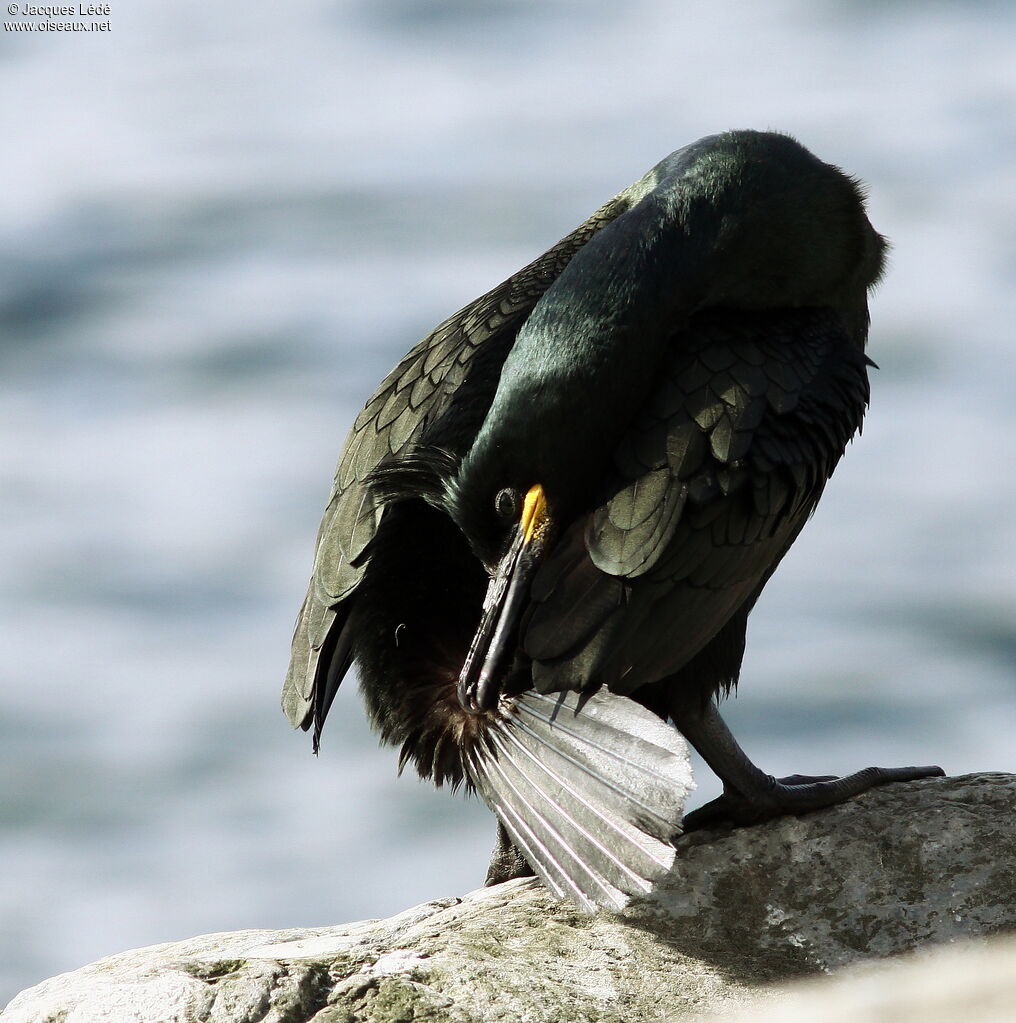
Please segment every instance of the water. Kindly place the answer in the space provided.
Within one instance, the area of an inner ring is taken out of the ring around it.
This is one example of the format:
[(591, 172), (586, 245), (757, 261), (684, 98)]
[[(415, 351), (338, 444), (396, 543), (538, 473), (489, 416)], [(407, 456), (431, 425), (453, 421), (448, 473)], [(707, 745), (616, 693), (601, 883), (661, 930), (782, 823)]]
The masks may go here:
[[(322, 924), (382, 914), (480, 882), (493, 829), (485, 809), (395, 775), (394, 755), (375, 748), (351, 683), (340, 693), (318, 761), (276, 708), (292, 622), (303, 592), (317, 523), (344, 431), (376, 381), (434, 323), (532, 258), (670, 150), (723, 127), (779, 127), (868, 181), (873, 222), (894, 241), (891, 271), (873, 303), (872, 355), (880, 364), (869, 422), (753, 618), (741, 697), (728, 711), (736, 732), (759, 762), (776, 773), (844, 771), (874, 763), (940, 762), (951, 772), (1015, 769), (1016, 437), (1011, 326), (1016, 319), (1016, 135), (1016, 7), (998, 4), (633, 3), (485, 0), (261, 3), (135, 2), (114, 7), (108, 35), (4, 34), (0, 40), (4, 161), (0, 201), (2, 601), (0, 720), (0, 995), (120, 949), (216, 930)], [(716, 786), (700, 769), (702, 799)]]

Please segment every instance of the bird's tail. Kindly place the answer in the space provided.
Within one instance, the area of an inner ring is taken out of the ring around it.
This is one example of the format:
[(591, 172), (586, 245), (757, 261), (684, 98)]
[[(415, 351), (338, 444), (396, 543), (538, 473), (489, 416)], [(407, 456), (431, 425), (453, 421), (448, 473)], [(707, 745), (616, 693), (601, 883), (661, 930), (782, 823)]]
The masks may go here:
[(694, 785), (685, 742), (678, 732), (632, 700), (602, 690), (590, 696), (577, 693), (542, 695), (531, 691), (503, 703), (504, 711), (465, 755), (466, 770), (478, 792), (503, 823), (510, 837), (545, 883), (558, 897), (568, 897), (588, 912), (600, 907), (621, 910), (632, 896), (647, 893), (672, 867), (675, 851), (671, 841), (679, 835), (684, 801)]

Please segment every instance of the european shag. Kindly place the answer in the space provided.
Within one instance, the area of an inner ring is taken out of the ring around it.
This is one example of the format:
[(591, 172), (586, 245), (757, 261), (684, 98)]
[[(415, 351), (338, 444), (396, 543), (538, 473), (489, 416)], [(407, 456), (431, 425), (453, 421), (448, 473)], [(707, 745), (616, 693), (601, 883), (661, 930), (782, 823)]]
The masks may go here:
[(845, 777), (772, 779), (748, 760), (720, 718), (716, 704), (739, 680), (748, 613), (809, 516), (868, 406), (867, 293), (882, 274), (885, 242), (869, 223), (859, 184), (782, 134), (736, 131), (705, 138), (670, 155), (538, 259), (446, 320), (411, 350), (369, 399), (346, 440), (318, 540), (313, 576), (298, 620), (282, 704), (294, 725), (313, 729), (315, 750), (336, 689), (355, 660), (372, 725), (426, 778), (477, 789), (498, 816), (498, 838), (487, 883), (537, 871), (555, 892), (586, 906), (623, 906), (628, 896), (648, 889), (670, 866), (687, 784), (682, 735), (724, 783), (723, 796), (685, 817), (684, 830), (724, 820), (743, 824), (827, 806), (881, 783), (941, 775), (939, 767), (870, 769)]

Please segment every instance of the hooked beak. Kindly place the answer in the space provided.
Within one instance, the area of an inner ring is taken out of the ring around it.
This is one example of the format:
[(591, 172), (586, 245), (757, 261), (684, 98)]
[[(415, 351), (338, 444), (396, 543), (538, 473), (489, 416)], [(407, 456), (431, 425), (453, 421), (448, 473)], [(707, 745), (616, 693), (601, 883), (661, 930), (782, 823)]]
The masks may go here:
[(490, 709), (497, 703), (510, 663), (514, 656), (519, 621), (528, 601), (530, 584), (546, 545), (546, 535), (549, 522), (546, 499), (541, 485), (535, 485), (527, 492), (519, 522), (513, 528), (509, 546), (491, 578), (485, 599), (481, 619), (459, 677), (458, 698), (462, 707), (470, 713), (480, 713)]

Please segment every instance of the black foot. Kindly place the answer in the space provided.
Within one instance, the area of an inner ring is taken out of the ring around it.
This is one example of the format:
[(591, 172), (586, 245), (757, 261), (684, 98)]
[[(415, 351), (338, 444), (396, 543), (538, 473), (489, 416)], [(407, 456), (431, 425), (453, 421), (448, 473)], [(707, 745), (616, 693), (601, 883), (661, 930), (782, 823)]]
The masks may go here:
[(764, 775), (748, 795), (726, 785), (723, 795), (686, 815), (683, 821), (684, 833), (721, 824), (749, 825), (787, 814), (799, 814), (833, 805), (874, 787), (889, 783), (944, 776), (944, 771), (938, 766), (895, 768), (868, 768), (846, 777), (826, 776), (814, 777), (795, 775), (779, 779)]
[(498, 819), (496, 844), (491, 857), (484, 885), (489, 887), (515, 878), (533, 876), (535, 873), (521, 852), (513, 843), (502, 823)]

